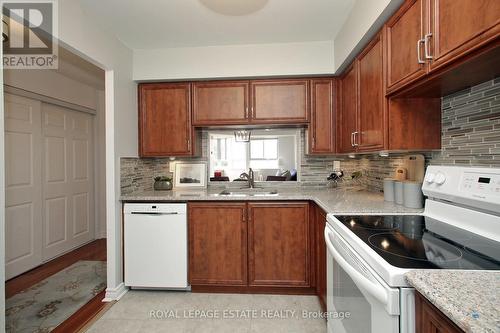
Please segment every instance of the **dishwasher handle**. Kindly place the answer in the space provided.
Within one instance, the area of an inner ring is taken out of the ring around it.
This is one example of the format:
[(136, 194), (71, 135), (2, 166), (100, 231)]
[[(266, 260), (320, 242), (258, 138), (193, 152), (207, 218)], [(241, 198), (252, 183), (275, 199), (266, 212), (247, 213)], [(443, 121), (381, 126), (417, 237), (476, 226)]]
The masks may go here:
[(180, 213), (176, 212), (131, 212), (132, 215), (177, 215)]

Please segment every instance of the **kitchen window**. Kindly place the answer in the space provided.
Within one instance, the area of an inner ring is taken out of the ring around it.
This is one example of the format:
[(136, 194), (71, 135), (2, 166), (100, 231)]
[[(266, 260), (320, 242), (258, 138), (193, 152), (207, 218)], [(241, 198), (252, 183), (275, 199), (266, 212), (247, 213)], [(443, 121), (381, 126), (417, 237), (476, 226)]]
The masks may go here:
[(262, 130), (252, 130), (250, 142), (237, 142), (234, 137), (234, 131), (217, 131), (209, 132), (209, 146), (210, 152), (209, 171), (210, 177), (214, 177), (216, 171), (221, 173), (223, 177), (228, 177), (230, 181), (238, 179), (241, 173), (247, 172), (250, 167), (254, 170), (256, 181), (265, 181), (271, 176), (287, 175), (292, 174), (296, 176), (290, 178), (296, 180), (297, 174), (297, 159), (298, 153), (297, 149), (300, 136), (300, 130), (294, 129), (275, 129), (270, 131)]

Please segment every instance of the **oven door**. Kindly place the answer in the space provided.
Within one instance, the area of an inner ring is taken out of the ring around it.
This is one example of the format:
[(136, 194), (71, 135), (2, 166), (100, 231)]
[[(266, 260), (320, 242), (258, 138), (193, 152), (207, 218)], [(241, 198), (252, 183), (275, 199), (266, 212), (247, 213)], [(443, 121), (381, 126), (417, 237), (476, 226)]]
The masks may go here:
[(399, 289), (389, 287), (354, 251), (347, 243), (328, 223), (325, 228), (325, 239), (328, 251), (327, 268), (327, 293), (328, 333), (357, 333), (361, 332), (370, 333), (399, 333)]

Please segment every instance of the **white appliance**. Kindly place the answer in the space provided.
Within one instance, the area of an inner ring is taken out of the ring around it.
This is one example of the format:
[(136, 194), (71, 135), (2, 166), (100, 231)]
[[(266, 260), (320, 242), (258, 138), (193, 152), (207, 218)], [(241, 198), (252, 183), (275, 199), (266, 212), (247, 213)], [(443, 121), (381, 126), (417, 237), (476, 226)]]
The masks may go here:
[(188, 289), (188, 282), (187, 275), (188, 271), (187, 244), (187, 205), (183, 203), (166, 204), (162, 203), (153, 204), (139, 203), (124, 204), (124, 277), (126, 286), (138, 288)]
[(424, 214), (418, 215), (340, 215), (328, 214), (325, 236), (328, 251), (327, 272), (327, 287), (328, 331), (338, 333), (415, 333), (414, 289), (406, 283), (404, 276), (408, 271), (416, 269), (453, 269), (500, 270), (500, 169), (455, 167), (449, 166), (428, 166), (422, 189), (427, 198)]

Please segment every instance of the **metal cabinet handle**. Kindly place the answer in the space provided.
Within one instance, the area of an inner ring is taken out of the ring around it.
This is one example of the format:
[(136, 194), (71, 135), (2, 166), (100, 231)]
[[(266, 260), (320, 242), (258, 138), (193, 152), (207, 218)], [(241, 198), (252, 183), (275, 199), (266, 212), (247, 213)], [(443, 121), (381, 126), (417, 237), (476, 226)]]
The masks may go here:
[(360, 145), (356, 142), (356, 136), (360, 133), (356, 131), (352, 134), (354, 134), (353, 138), (354, 136), (354, 145), (355, 147)]
[(189, 152), (191, 148), (190, 146), (190, 142), (191, 142), (189, 138), (187, 140), (187, 148)]
[(354, 141), (353, 136), (354, 138), (354, 132), (352, 132), (351, 135), (351, 146), (354, 147)]
[(421, 39), (417, 41), (417, 58), (418, 64), (425, 64), (425, 61), (421, 59), (421, 47), (420, 47), (422, 43), (425, 43), (425, 39)]
[(424, 48), (425, 58), (428, 59), (433, 59), (433, 57), (430, 53), (429, 46), (429, 40), (431, 36), (432, 38), (432, 33), (429, 33), (425, 35), (424, 40)]
[(248, 107), (245, 107), (244, 112), (244, 119), (247, 119), (248, 115)]
[(254, 119), (255, 115), (254, 114), (254, 107), (252, 106), (251, 108), (249, 117), (253, 119)]

